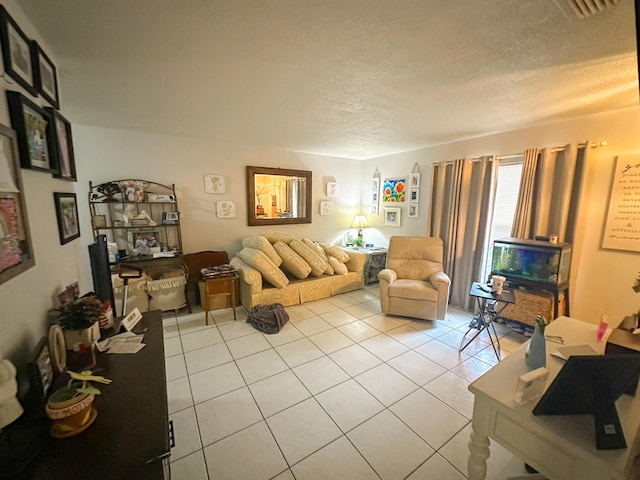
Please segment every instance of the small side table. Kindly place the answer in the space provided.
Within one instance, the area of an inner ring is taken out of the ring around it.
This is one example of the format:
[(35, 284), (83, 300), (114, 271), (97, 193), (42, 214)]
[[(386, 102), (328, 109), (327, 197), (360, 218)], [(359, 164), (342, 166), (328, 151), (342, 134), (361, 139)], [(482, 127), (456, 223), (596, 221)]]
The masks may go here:
[(236, 320), (236, 307), (235, 284), (235, 280), (239, 277), (235, 274), (233, 274), (204, 280), (204, 289), (202, 301), (203, 308), (205, 312), (205, 324), (208, 325), (208, 314), (210, 310), (210, 302), (213, 297), (218, 296), (229, 296), (233, 313), (234, 320)]
[(385, 268), (386, 263), (387, 249), (381, 247), (375, 248), (368, 248), (346, 247), (347, 249), (366, 254), (366, 259), (363, 272), (364, 276), (364, 284), (369, 285), (378, 282), (378, 273)]
[[(507, 305), (515, 303), (515, 297), (513, 291), (504, 289), (501, 294), (487, 291), (481, 288), (480, 282), (473, 282), (470, 290), (469, 295), (475, 297), (477, 302), (479, 314), (476, 319), (475, 315), (468, 329), (463, 336), (459, 350), (461, 352), (484, 330), (486, 330), (495, 354), (498, 360), (501, 360), (500, 349), (500, 342), (493, 322)], [(463, 345), (466, 335), (473, 329), (477, 329), (475, 335)], [(489, 305), (497, 306), (499, 301), (504, 304), (498, 310), (490, 311)], [(491, 331), (493, 329), (493, 336)]]

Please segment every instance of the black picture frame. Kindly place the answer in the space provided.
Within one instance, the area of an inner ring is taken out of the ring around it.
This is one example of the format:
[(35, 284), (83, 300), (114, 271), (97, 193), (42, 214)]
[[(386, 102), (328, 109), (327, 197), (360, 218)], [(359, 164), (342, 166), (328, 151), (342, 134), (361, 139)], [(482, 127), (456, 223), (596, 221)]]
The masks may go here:
[(0, 5), (0, 35), (5, 72), (29, 93), (35, 96), (37, 92), (35, 86), (35, 77), (33, 69), (32, 52), (31, 41), (24, 33), (2, 5)]
[(174, 225), (179, 224), (179, 222), (180, 212), (178, 211), (169, 212), (165, 211), (166, 212), (162, 212), (162, 224), (169, 225)]
[(62, 114), (52, 107), (46, 107), (45, 111), (50, 115), (52, 135), (52, 147), (50, 151), (52, 172), (54, 177), (70, 181), (77, 182), (77, 176), (73, 143), (71, 124)]
[(3, 168), (8, 169), (8, 178), (3, 179), (0, 183), (0, 219), (5, 227), (6, 236), (9, 240), (0, 252), (0, 285), (19, 275), (34, 266), (35, 262), (25, 201), (19, 159), (19, 152), (16, 132), (8, 127), (0, 124), (0, 153), (0, 163), (4, 163)]
[(59, 236), (61, 245), (68, 243), (80, 237), (80, 231), (77, 204), (77, 198), (75, 193), (66, 193), (54, 192), (54, 197), (55, 207), (58, 224)]
[(37, 92), (55, 108), (60, 109), (57, 72), (56, 66), (36, 41), (32, 41), (31, 46), (32, 69), (34, 78), (34, 84)]
[(53, 173), (50, 154), (53, 143), (53, 129), (51, 119), (48, 112), (28, 99), (18, 92), (12, 91), (7, 91), (8, 106), (12, 125), (17, 134), (21, 168)]

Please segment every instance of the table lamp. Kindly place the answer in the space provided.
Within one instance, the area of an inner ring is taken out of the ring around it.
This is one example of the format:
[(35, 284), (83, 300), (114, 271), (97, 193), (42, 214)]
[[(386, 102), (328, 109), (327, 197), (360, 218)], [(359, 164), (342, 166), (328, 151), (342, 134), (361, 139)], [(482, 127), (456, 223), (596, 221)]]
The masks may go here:
[(362, 246), (363, 240), (363, 229), (369, 227), (368, 223), (364, 215), (359, 215), (354, 218), (350, 228), (357, 228), (358, 230), (357, 244)]

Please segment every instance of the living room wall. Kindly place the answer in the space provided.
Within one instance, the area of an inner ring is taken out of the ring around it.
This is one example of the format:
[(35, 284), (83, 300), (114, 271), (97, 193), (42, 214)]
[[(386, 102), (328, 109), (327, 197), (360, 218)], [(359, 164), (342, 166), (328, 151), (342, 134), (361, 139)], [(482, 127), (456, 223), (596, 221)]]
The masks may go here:
[[(365, 161), (363, 165), (364, 177), (377, 167), (383, 171), (382, 177), (392, 177), (407, 174), (417, 162), (421, 171), (420, 215), (418, 219), (409, 219), (412, 230), (418, 230), (422, 234), (426, 233), (431, 175), (431, 164), (435, 162), (492, 154), (503, 155), (522, 152), (528, 147), (550, 147), (588, 140), (592, 142), (607, 141), (607, 146), (589, 150), (585, 181), (580, 203), (576, 240), (573, 246), (570, 287), (571, 317), (599, 324), (603, 314), (608, 314), (609, 324), (618, 324), (625, 316), (638, 311), (640, 298), (631, 288), (640, 270), (640, 253), (601, 249), (601, 244), (616, 155), (628, 156), (640, 153), (640, 116), (637, 106), (626, 109), (535, 127), (456, 142)], [(391, 233), (388, 228), (382, 233), (385, 238)], [(400, 229), (399, 234), (406, 234)]]
[[(57, 294), (80, 277), (85, 267), (80, 259), (86, 254), (86, 247), (78, 240), (60, 246), (53, 192), (74, 192), (77, 184), (54, 178), (48, 173), (22, 169), (23, 193), (26, 203), (35, 262), (35, 266), (0, 286), (0, 358), (8, 358), (16, 362), (23, 361), (31, 355), (39, 339), (47, 333), (47, 312), (55, 303)], [(43, 40), (13, 1), (3, 1), (3, 5), (28, 37), (37, 41), (53, 62), (57, 63), (56, 55)], [(18, 91), (37, 104), (44, 106), (48, 105), (42, 98), (32, 96), (11, 79), (5, 76), (0, 97), (0, 124), (11, 127), (5, 91)], [(60, 85), (60, 91), (62, 112), (64, 116), (64, 85)]]

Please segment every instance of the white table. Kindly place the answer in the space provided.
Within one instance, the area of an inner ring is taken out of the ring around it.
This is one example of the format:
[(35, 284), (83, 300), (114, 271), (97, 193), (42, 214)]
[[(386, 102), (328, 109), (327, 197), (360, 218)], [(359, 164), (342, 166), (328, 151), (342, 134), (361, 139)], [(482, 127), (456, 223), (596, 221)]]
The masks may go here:
[[(538, 400), (521, 405), (514, 402), (513, 398), (519, 376), (528, 371), (524, 360), (525, 344), (471, 384), (468, 389), (475, 395), (468, 463), (469, 480), (483, 480), (486, 476), (486, 461), (490, 454), (490, 439), (497, 442), (547, 477), (554, 480), (635, 480), (640, 478), (640, 464), (634, 466), (633, 459), (640, 454), (640, 391), (633, 397), (624, 394), (616, 403), (618, 413), (629, 449), (620, 450), (598, 451), (595, 446), (595, 430), (592, 415), (570, 416), (534, 416), (531, 412)], [(596, 341), (598, 326), (567, 317), (560, 317), (546, 328), (546, 334), (563, 336), (566, 345), (589, 344), (601, 354), (604, 350), (606, 341)], [(565, 362), (549, 354), (557, 350), (558, 344), (547, 341), (547, 366), (549, 370), (548, 387)]]

